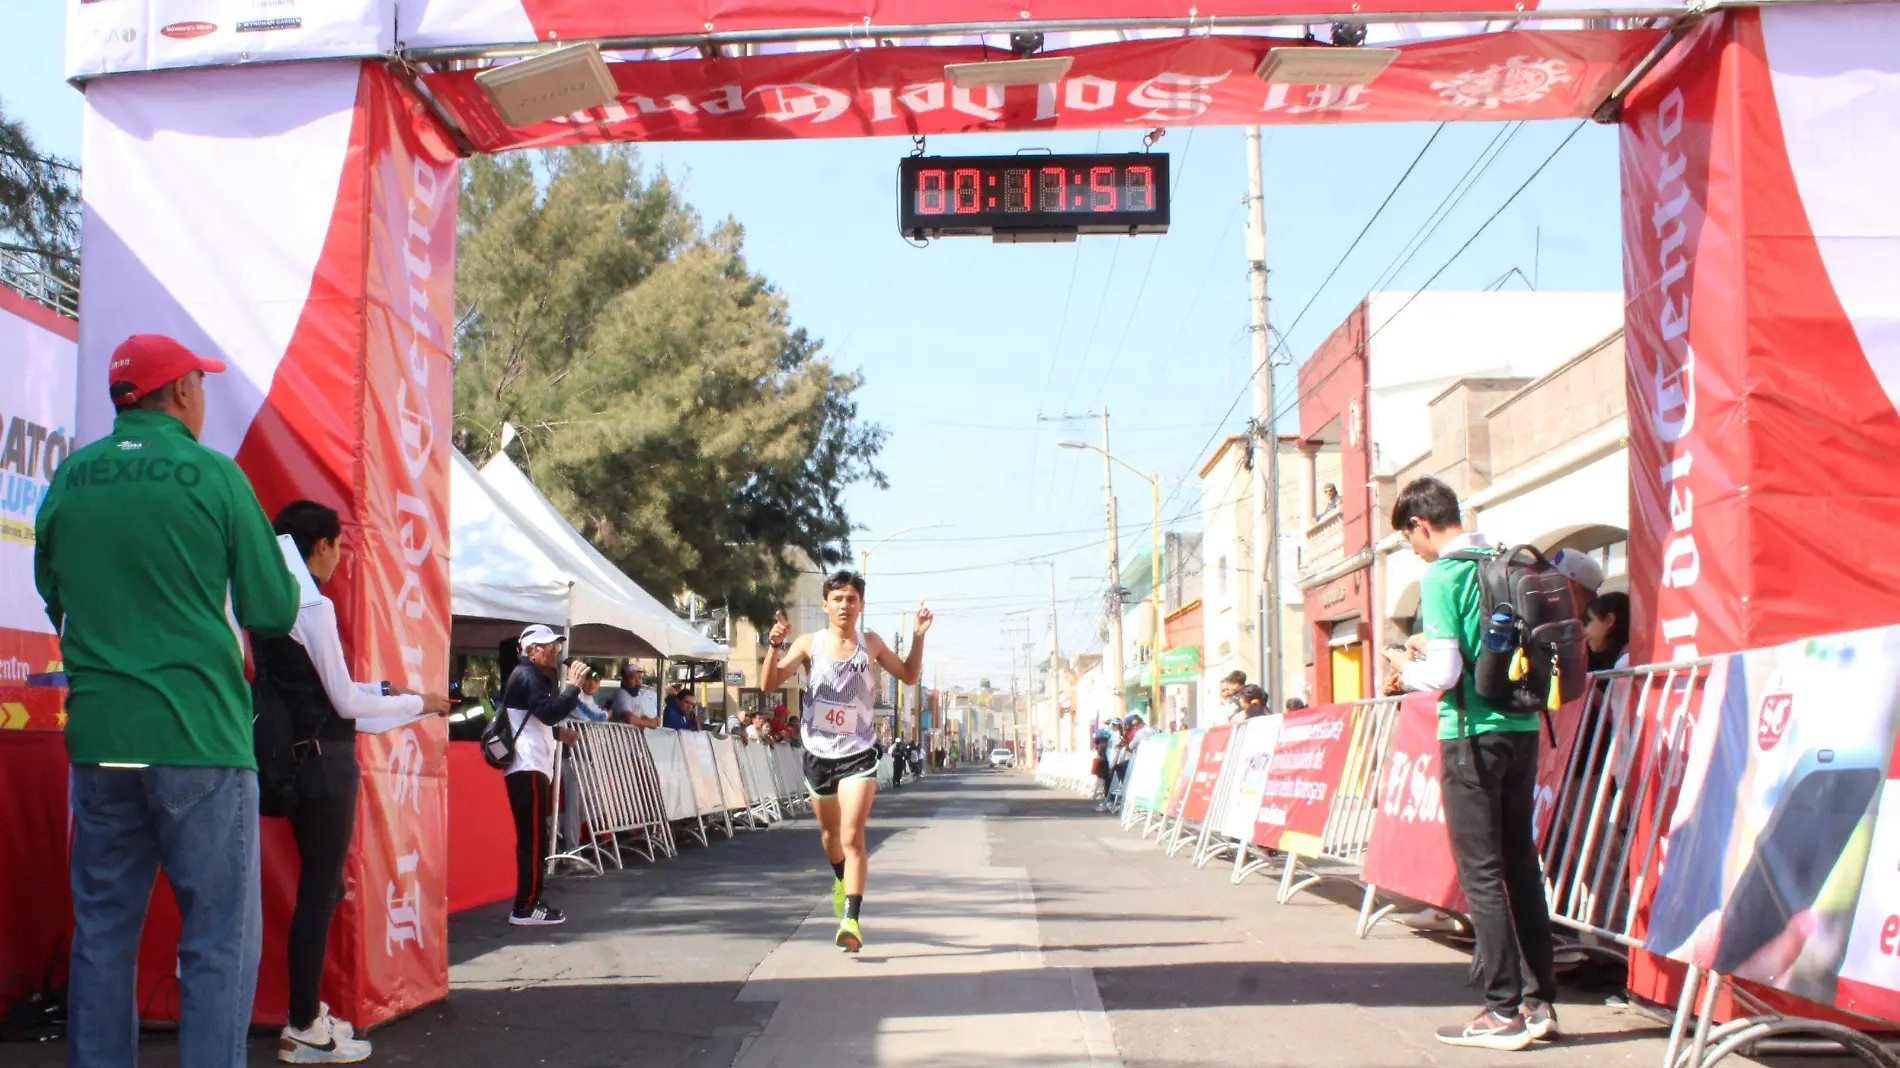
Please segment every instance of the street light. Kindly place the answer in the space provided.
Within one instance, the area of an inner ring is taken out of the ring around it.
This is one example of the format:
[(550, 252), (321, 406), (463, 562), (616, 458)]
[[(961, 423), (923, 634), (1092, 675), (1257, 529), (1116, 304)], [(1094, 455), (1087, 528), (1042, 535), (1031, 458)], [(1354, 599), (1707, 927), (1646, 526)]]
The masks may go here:
[[(1149, 482), (1151, 489), (1152, 517), (1151, 540), (1151, 595), (1154, 612), (1150, 644), (1151, 704), (1150, 718), (1161, 715), (1161, 707), (1159, 655), (1163, 631), (1161, 589), (1161, 541), (1159, 476), (1150, 474), (1132, 466), (1102, 447), (1079, 441), (1060, 441), (1059, 448), (1095, 451), (1107, 460), (1122, 467)], [(1119, 537), (1111, 517), (1108, 535), (1112, 542)], [(1117, 574), (1112, 590), (1118, 590), (1120, 578)], [(1116, 685), (1121, 686), (1123, 681), (1117, 678)], [(1119, 611), (1119, 596), (1116, 604)]]

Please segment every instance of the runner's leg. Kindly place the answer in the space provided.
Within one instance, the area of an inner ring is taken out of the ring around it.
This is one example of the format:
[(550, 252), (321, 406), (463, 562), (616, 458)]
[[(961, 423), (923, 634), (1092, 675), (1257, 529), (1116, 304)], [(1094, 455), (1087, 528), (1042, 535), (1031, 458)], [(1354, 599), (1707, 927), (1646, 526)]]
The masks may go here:
[(860, 897), (864, 894), (868, 875), (868, 854), (865, 831), (876, 793), (877, 783), (873, 777), (846, 779), (839, 786), (839, 792), (834, 804), (838, 814), (837, 835), (845, 866), (846, 895)]

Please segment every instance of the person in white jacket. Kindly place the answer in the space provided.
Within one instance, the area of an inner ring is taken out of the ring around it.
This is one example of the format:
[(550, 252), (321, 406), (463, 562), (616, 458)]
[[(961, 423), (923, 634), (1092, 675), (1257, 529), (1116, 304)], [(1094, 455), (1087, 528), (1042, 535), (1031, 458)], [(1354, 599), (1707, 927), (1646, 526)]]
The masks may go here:
[[(279, 1060), (286, 1063), (354, 1063), (370, 1057), (370, 1042), (356, 1037), (350, 1024), (332, 1017), (319, 995), (330, 922), (341, 895), (343, 870), (353, 836), (359, 779), (355, 738), (358, 720), (446, 715), (452, 706), (442, 693), (418, 694), (383, 682), (359, 683), (350, 677), (334, 606), (328, 597), (306, 594), (289, 637), (257, 641), (255, 654), (271, 687), (282, 698), (298, 731), (297, 799), (289, 817), (301, 860), (297, 899), (288, 934), (289, 1014), (280, 1038)], [(337, 511), (308, 500), (287, 504), (273, 523), (277, 534), (291, 537), (317, 585), (328, 581), (340, 562), (341, 523)]]

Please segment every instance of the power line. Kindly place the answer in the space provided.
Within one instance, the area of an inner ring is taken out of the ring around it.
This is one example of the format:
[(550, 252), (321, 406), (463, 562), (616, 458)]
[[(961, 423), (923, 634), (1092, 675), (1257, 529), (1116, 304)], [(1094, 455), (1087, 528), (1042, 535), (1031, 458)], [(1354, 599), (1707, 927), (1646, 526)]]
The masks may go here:
[(1439, 204), (1401, 248), (1375, 282), (1371, 291), (1380, 291), (1393, 283), (1430, 241), (1506, 151), (1524, 126), (1522, 121), (1506, 123), (1473, 161), (1466, 171), (1453, 185)]
[(1389, 205), (1423, 159), (1433, 144), (1448, 124), (1441, 121), (1358, 234), (1352, 241), (1297, 315), (1290, 326), (1280, 333), (1283, 338), (1297, 329), (1298, 325)]

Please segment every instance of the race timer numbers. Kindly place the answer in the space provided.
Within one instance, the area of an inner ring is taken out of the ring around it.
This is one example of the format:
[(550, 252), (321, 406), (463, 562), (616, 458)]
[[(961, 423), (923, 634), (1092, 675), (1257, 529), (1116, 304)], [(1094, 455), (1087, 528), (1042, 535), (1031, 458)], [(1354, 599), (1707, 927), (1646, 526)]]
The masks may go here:
[(1027, 155), (968, 157), (909, 157), (900, 161), (898, 189), (900, 231), (913, 239), (964, 235), (991, 236), (999, 241), (1068, 241), (1078, 234), (1165, 234), (1169, 223), (1168, 157), (1160, 152), (1111, 155)]

